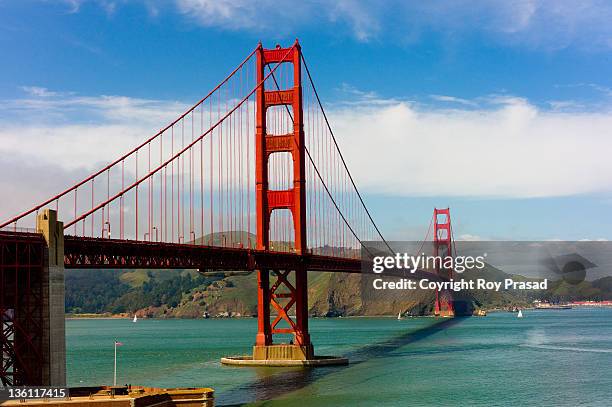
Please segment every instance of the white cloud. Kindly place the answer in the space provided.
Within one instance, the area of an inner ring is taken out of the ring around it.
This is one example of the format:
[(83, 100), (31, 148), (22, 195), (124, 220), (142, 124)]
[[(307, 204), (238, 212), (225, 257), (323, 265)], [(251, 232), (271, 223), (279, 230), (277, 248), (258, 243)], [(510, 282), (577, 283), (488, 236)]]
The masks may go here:
[(321, 0), (302, 1), (298, 0), (292, 0), (281, 2), (273, 0), (176, 0), (176, 5), (179, 12), (189, 17), (194, 21), (203, 26), (235, 30), (245, 29), (280, 34), (289, 34), (295, 32), (298, 28), (311, 25), (329, 24), (336, 28), (340, 25), (348, 28), (353, 36), (361, 41), (368, 41), (381, 31), (382, 23), (379, 15), (379, 6), (374, 2), (365, 1), (343, 0), (332, 2)]
[(154, 100), (111, 95), (91, 96), (83, 96), (68, 92), (55, 92), (42, 87), (28, 86), (20, 87), (28, 95), (23, 98), (8, 100), (0, 100), (0, 122), (5, 128), (10, 127), (22, 119), (27, 120), (31, 127), (35, 127), (38, 122), (48, 126), (49, 123), (73, 125), (77, 123), (98, 124), (106, 125), (110, 123), (115, 124), (123, 123), (131, 125), (135, 122), (150, 128), (170, 119), (176, 114), (186, 109), (187, 105), (178, 102)]
[(111, 0), (60, 0), (60, 2), (65, 4), (68, 8), (68, 13), (78, 13), (83, 5), (88, 2), (90, 3), (94, 3), (105, 11), (108, 16), (112, 15), (116, 10), (118, 3), (122, 3), (126, 0), (117, 0), (119, 1)]
[(332, 3), (319, 0), (278, 2), (270, 0), (175, 0), (178, 10), (203, 26), (237, 30), (243, 29), (286, 34), (294, 32), (301, 27), (311, 25), (332, 24), (336, 32), (339, 24), (347, 27), (355, 38), (361, 41), (379, 39), (383, 36), (410, 41), (417, 40), (424, 31), (435, 31), (452, 38), (474, 32), (483, 34), (493, 39), (535, 47), (558, 49), (575, 44), (586, 47), (612, 47), (612, 26), (608, 23), (612, 18), (612, 3), (600, 0), (587, 0), (579, 2), (548, 0), (526, 0), (513, 2), (502, 0), (487, 1), (445, 0), (433, 2), (422, 2), (355, 0), (344, 0)]
[[(424, 33), (433, 32), (440, 34), (445, 42), (462, 37), (467, 38), (475, 34), (492, 41), (551, 50), (561, 49), (575, 45), (585, 48), (599, 48), (608, 49), (612, 47), (612, 3), (605, 0), (564, 1), (556, 0), (521, 0), (517, 1), (497, 0), (482, 1), (460, 0), (416, 1), (391, 0), (382, 2), (374, 0), (339, 0), (335, 2), (320, 0), (289, 0), (281, 2), (270, 0), (198, 0), (146, 1), (139, 0), (152, 18), (164, 11), (176, 11), (201, 26), (232, 30), (247, 30), (269, 35), (291, 35), (306, 27), (314, 27), (341, 35), (349, 34), (359, 41), (382, 41), (411, 42), (418, 41)], [(108, 15), (112, 15), (127, 2), (123, 0), (62, 0), (71, 14), (79, 12), (85, 3), (94, 3)]]
[[(388, 106), (400, 102), (399, 99), (391, 98), (384, 98), (374, 91), (363, 91), (347, 83), (342, 83), (341, 85), (337, 90), (342, 94), (342, 100), (337, 102), (338, 105), (348, 106), (361, 105), (365, 104), (366, 101), (369, 106)], [(412, 103), (412, 101), (407, 100), (400, 100), (405, 103)]]
[[(335, 6), (330, 6), (328, 18), (333, 21), (346, 19), (355, 37), (361, 41), (367, 41), (380, 32), (381, 22), (373, 8), (368, 6), (367, 2), (357, 2), (350, 0), (336, 1)], [(326, 4), (319, 4), (319, 10), (325, 10)], [(329, 3), (326, 5), (329, 7)]]
[(537, 48), (560, 49), (573, 45), (589, 48), (595, 47), (604, 48), (612, 47), (612, 28), (608, 22), (612, 16), (612, 4), (606, 1), (596, 0), (587, 0), (578, 2), (551, 0), (530, 0), (514, 1), (496, 0), (490, 1), (444, 0), (436, 2), (415, 2), (406, 3), (403, 16), (406, 25), (417, 31), (434, 30), (452, 38), (471, 33), (477, 33), (491, 40)]
[(479, 241), (488, 240), (478, 235), (468, 234), (462, 234), (457, 237), (458, 242), (459, 241)]
[[(0, 188), (11, 198), (0, 200), (0, 217), (14, 215), (62, 191), (126, 153), (152, 136), (186, 111), (190, 106), (179, 102), (104, 95), (100, 96), (83, 96), (69, 92), (35, 91), (25, 87), (29, 96), (21, 99), (0, 100), (0, 174), (4, 175), (0, 181)], [(145, 157), (137, 161), (133, 155), (125, 161), (125, 175), (127, 180), (133, 179), (136, 164), (141, 175), (159, 163), (163, 152), (163, 162), (199, 132), (198, 122), (194, 123), (194, 116), (190, 115), (177, 123), (174, 129), (175, 138), (171, 138), (172, 130), (166, 132), (161, 146), (159, 137), (151, 146), (151, 162)], [(117, 182), (111, 175), (111, 185)], [(63, 200), (60, 205), (66, 205), (67, 201)]]
[[(90, 171), (83, 168), (75, 168), (67, 169), (58, 163), (40, 161), (27, 154), (22, 154), (17, 151), (11, 150), (9, 154), (0, 153), (0, 188), (3, 192), (3, 197), (10, 198), (0, 200), (0, 222), (11, 216), (18, 214), (28, 209), (36, 203), (43, 201), (63, 190), (86, 177)], [(0, 135), (1, 140), (4, 135)]]
[[(449, 196), (517, 198), (563, 196), (612, 191), (612, 164), (608, 156), (612, 148), (612, 112), (605, 110), (594, 112), (543, 110), (534, 106), (523, 98), (497, 95), (478, 98), (478, 103), (468, 100), (465, 108), (444, 109), (396, 100), (353, 90), (350, 104), (337, 104), (328, 113), (343, 153), (360, 189), (367, 192), (404, 196)], [(15, 202), (35, 202), (60, 190), (141, 142), (184, 111), (187, 105), (179, 102), (139, 99), (120, 96), (84, 96), (45, 90), (34, 97), (1, 101), (0, 130), (0, 171), (5, 174), (2, 188), (17, 200), (0, 200), (0, 213), (15, 213)]]
[(33, 87), (21, 87), (30, 97), (12, 100), (0, 100), (0, 173), (7, 174), (1, 185), (3, 191), (11, 191), (8, 195), (15, 199), (0, 201), (0, 214), (14, 213), (22, 209), (23, 202), (34, 203), (57, 193), (142, 142), (185, 110), (187, 106), (179, 102), (151, 100), (118, 96), (83, 96)]
[(430, 98), (436, 101), (443, 102), (451, 103), (455, 103), (467, 106), (474, 106), (478, 105), (475, 102), (465, 99), (457, 97), (445, 95), (430, 95)]
[(62, 125), (14, 126), (0, 129), (0, 138), (3, 142), (0, 146), (0, 154), (6, 157), (15, 153), (25, 156), (27, 161), (48, 165), (53, 165), (66, 171), (81, 169), (93, 170), (110, 161), (155, 133), (155, 127), (146, 128), (140, 123), (132, 126), (111, 124), (103, 125)]
[(83, 0), (62, 0), (62, 2), (66, 4), (70, 13), (75, 13), (79, 11)]
[(58, 94), (57, 93), (49, 91), (47, 88), (34, 86), (22, 86), (21, 89), (25, 92), (32, 96), (37, 97), (48, 97), (55, 96)]
[(467, 196), (516, 198), (561, 196), (612, 191), (612, 163), (608, 158), (608, 153), (612, 148), (612, 112), (604, 111), (591, 113), (546, 111), (538, 109), (522, 98), (494, 97), (496, 104), (493, 108), (462, 110), (427, 109), (401, 102), (373, 107), (368, 106), (345, 108), (329, 113), (344, 154), (361, 188), (371, 191), (402, 196)]
[(241, 29), (285, 29), (295, 25), (303, 18), (310, 18), (310, 5), (297, 1), (277, 2), (273, 0), (260, 0), (256, 1), (248, 0), (175, 0), (179, 12), (190, 17), (201, 25), (209, 27), (217, 27), (234, 30)]
[(575, 101), (569, 100), (552, 100), (547, 102), (553, 110), (561, 111), (566, 110), (572, 110), (583, 109), (584, 105), (581, 103)]
[[(148, 1), (138, 0), (153, 18), (163, 11), (176, 11), (201, 26), (232, 30), (247, 30), (269, 35), (291, 35), (306, 27), (314, 27), (341, 35), (349, 34), (359, 41), (382, 41), (411, 42), (418, 41), (424, 33), (433, 32), (440, 34), (445, 42), (454, 41), (459, 37), (468, 38), (475, 34), (492, 41), (550, 50), (556, 50), (576, 45), (582, 48), (612, 48), (612, 3), (605, 0), (583, 0), (579, 2), (558, 0), (521, 0), (517, 1), (497, 0), (482, 1), (459, 0), (417, 1), (390, 0), (384, 2), (373, 0), (340, 0), (333, 2), (321, 0), (289, 0), (281, 2), (273, 0), (196, 0)], [(111, 16), (127, 2), (123, 0), (61, 0), (71, 14), (79, 12), (85, 3), (93, 3)]]

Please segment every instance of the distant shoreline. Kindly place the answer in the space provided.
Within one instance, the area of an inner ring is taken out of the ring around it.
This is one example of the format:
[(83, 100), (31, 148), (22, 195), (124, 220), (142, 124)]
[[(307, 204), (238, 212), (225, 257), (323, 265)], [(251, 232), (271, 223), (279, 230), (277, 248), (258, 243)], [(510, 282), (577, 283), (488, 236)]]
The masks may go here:
[[(73, 314), (67, 314), (65, 318), (67, 320), (115, 320), (122, 319), (131, 320), (132, 316), (117, 315), (119, 316), (111, 316), (104, 314), (87, 314), (82, 316)], [(257, 318), (254, 316), (242, 316), (240, 317), (225, 317), (195, 318), (177, 317), (167, 318), (147, 317), (139, 318), (143, 320), (178, 320), (182, 319), (187, 320), (221, 319), (250, 319)], [(397, 315), (353, 315), (351, 316), (310, 316), (311, 319), (333, 319), (356, 318), (397, 318)], [(404, 318), (426, 318), (435, 317), (432, 315), (423, 315), (419, 316), (404, 316)]]
[[(127, 320), (131, 320), (134, 315), (121, 314), (117, 315), (101, 314), (66, 314), (65, 320), (118, 320), (122, 319)], [(215, 319), (248, 319), (257, 318), (254, 316), (242, 316), (240, 317), (226, 317), (194, 318), (177, 317), (167, 318), (147, 317), (139, 318), (145, 320), (149, 319), (154, 320), (192, 320)], [(397, 318), (397, 315), (353, 315), (351, 316), (310, 316), (311, 319), (330, 319), (349, 318), (353, 319), (360, 318)], [(587, 306), (583, 305), (581, 306), (575, 306), (571, 309), (593, 309), (612, 308), (611, 306), (597, 306), (599, 305)], [(485, 310), (488, 313), (512, 313), (513, 311), (498, 308)], [(405, 315), (402, 317), (406, 319), (415, 318), (432, 318), (436, 316), (432, 315), (419, 315), (417, 316)], [(555, 310), (557, 309), (552, 309), (532, 307), (525, 307), (521, 310), (541, 310), (548, 311)]]

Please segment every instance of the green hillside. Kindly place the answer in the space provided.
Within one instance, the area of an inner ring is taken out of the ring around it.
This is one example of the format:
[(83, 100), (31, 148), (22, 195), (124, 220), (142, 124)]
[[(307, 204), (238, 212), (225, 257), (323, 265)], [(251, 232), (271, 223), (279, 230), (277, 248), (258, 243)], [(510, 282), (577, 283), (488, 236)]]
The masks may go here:
[(222, 277), (205, 277), (200, 275), (195, 271), (184, 271), (162, 270), (153, 271), (141, 270), (130, 271), (100, 270), (66, 270), (65, 284), (66, 288), (66, 300), (65, 304), (67, 313), (114, 313), (133, 312), (150, 306), (159, 307), (166, 305), (170, 307), (176, 307), (182, 301), (183, 296), (195, 289), (201, 289)]
[[(200, 274), (197, 270), (66, 270), (66, 312), (71, 313), (135, 313), (141, 316), (173, 318), (199, 318), (206, 314), (217, 316), (239, 315), (244, 316), (254, 316), (257, 310), (256, 297), (257, 278), (255, 273), (242, 272)], [(372, 290), (372, 279), (380, 276), (342, 273), (309, 272), (308, 276), (309, 282), (309, 314), (320, 316), (395, 315), (399, 312), (417, 315), (426, 315), (432, 312), (434, 296), (433, 291), (417, 290)], [(557, 302), (575, 300), (612, 300), (612, 277), (605, 277), (598, 280), (572, 285), (562, 281), (551, 282), (548, 291), (503, 291), (499, 292), (476, 290), (455, 294), (455, 298), (469, 309), (481, 308), (488, 309), (526, 306), (536, 299)], [(253, 247), (255, 240), (254, 235), (243, 232), (227, 232), (210, 235), (196, 239), (196, 243)], [(507, 278), (518, 280), (529, 280), (522, 276), (508, 274), (488, 264), (483, 270), (463, 273), (460, 277), (467, 279), (483, 278), (489, 281), (502, 281)], [(276, 247), (284, 249), (291, 246), (291, 242), (274, 242)], [(334, 248), (324, 247), (316, 250), (329, 254), (334, 254)]]

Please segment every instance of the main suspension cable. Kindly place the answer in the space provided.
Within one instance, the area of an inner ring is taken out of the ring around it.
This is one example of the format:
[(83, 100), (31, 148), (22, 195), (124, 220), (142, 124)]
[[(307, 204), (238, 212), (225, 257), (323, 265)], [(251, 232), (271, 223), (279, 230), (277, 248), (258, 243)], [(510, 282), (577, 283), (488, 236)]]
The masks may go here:
[(377, 233), (393, 255), (394, 251), (383, 236), (366, 205), (358, 189), (350, 171), (342, 154), (322, 104), (312, 78), (303, 54), (301, 54), (301, 58), (307, 73), (309, 80), (318, 103), (333, 141), (336, 148), (353, 187), (360, 201), (360, 202)]

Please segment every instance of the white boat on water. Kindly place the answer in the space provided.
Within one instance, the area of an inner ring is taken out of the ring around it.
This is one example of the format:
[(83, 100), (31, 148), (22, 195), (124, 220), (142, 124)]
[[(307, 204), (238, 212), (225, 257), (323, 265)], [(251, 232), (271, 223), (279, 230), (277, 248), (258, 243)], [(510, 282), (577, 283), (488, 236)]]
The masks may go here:
[(522, 310), (519, 310), (517, 316), (517, 318), (523, 318), (523, 315)]
[(135, 323), (138, 321), (137, 317), (135, 314), (132, 322)]

